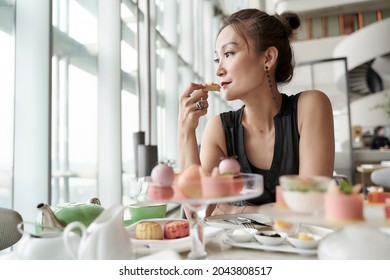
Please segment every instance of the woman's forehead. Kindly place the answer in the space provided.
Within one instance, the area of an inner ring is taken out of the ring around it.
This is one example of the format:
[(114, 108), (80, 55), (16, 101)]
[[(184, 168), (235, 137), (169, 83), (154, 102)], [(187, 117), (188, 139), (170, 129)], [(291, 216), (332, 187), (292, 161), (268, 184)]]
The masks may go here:
[(239, 35), (234, 29), (234, 28), (230, 26), (226, 26), (219, 34), (216, 41), (216, 52), (217, 52), (224, 49), (225, 48), (230, 45), (234, 45), (240, 47), (244, 46), (245, 44), (244, 40)]

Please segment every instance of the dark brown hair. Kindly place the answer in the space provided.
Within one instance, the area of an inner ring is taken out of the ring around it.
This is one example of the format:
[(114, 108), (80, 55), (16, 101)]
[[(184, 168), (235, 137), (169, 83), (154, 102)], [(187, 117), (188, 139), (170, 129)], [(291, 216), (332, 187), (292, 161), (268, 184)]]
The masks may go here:
[(297, 14), (292, 12), (287, 12), (280, 14), (271, 15), (257, 9), (245, 9), (238, 11), (225, 19), (222, 27), (220, 28), (219, 33), (226, 27), (231, 26), (244, 39), (248, 46), (252, 43), (257, 54), (260, 54), (268, 48), (272, 46), (278, 49), (278, 56), (275, 73), (276, 83), (287, 83), (292, 79), (294, 64), (292, 51), (289, 40), (293, 35), (293, 31), (300, 26), (300, 20)]

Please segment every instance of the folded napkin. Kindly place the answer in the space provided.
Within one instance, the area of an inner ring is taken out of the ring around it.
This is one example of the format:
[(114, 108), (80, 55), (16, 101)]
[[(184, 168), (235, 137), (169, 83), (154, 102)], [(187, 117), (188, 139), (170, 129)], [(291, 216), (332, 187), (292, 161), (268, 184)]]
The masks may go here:
[(181, 260), (181, 257), (176, 251), (172, 250), (161, 250), (163, 251), (159, 251), (144, 257), (138, 258), (138, 260)]

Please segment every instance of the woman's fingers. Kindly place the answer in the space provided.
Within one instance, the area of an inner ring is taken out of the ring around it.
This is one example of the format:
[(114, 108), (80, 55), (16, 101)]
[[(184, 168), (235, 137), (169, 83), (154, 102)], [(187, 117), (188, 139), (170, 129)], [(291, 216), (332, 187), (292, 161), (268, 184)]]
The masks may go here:
[(208, 96), (208, 92), (203, 90), (205, 86), (206, 85), (191, 83), (184, 91), (181, 97), (180, 98), (181, 107), (189, 109), (189, 111), (194, 111), (206, 109), (208, 108), (208, 101), (207, 103)]
[(182, 95), (182, 98), (191, 97), (191, 95), (192, 95), (194, 91), (199, 90), (205, 88), (205, 85), (201, 84), (194, 83), (190, 83), (184, 91)]
[(193, 130), (198, 126), (199, 118), (207, 114), (207, 109), (209, 106), (207, 99), (208, 99), (208, 92), (204, 90), (205, 85), (199, 84), (191, 83), (184, 91), (180, 98), (180, 110), (179, 119), (180, 125), (182, 130)]

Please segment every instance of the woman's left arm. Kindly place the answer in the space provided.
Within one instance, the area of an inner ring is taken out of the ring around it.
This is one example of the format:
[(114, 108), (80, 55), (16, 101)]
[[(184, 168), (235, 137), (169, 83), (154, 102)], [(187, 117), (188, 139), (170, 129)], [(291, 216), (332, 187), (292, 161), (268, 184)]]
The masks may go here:
[(299, 175), (319, 175), (333, 177), (335, 154), (335, 146), (334, 131), (333, 112), (331, 102), (325, 93), (315, 90), (309, 90), (311, 91), (306, 91), (301, 94), (298, 101), (298, 128), (300, 135), (300, 158)]

